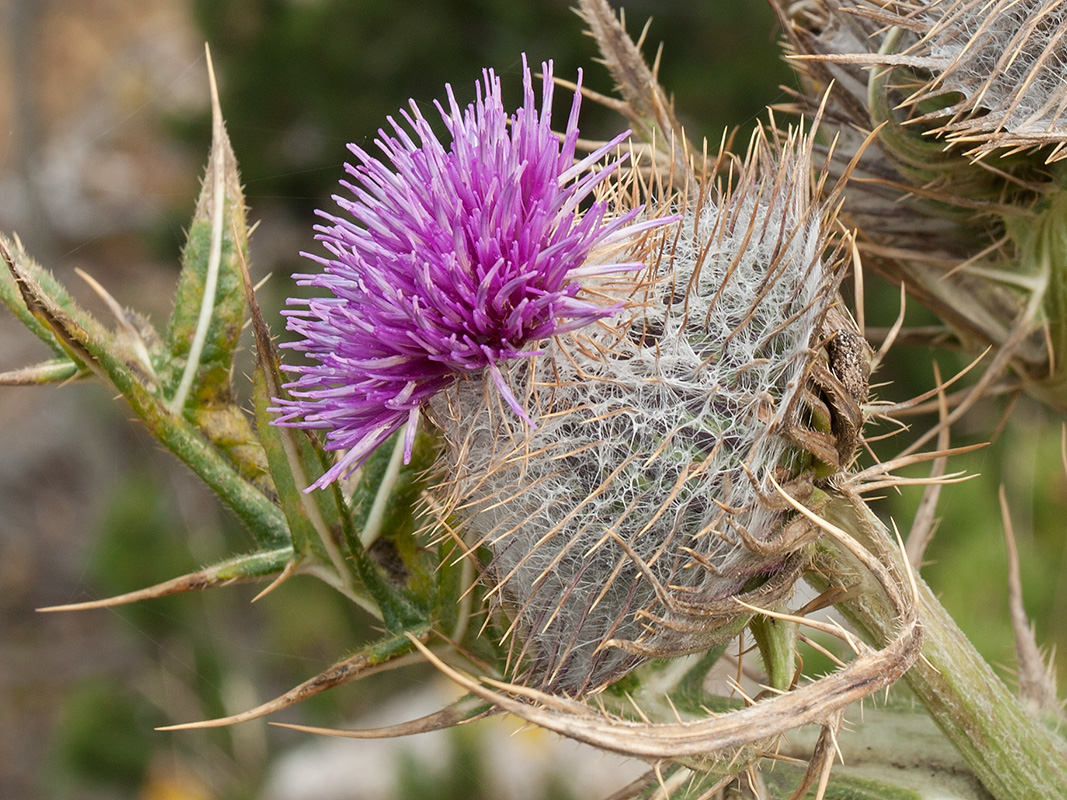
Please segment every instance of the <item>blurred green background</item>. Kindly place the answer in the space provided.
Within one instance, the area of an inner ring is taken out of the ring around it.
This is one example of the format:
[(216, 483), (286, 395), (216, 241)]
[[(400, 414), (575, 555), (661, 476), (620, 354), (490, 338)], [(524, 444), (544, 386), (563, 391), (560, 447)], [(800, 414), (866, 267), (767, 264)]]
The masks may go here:
[[(302, 249), (313, 250), (314, 208), (329, 209), (349, 141), (367, 146), (387, 117), (412, 98), (428, 104), (451, 82), (461, 102), (471, 99), (482, 68), (492, 66), (505, 80), (505, 100), (518, 97), (521, 52), (534, 64), (550, 57), (564, 79), (584, 68), (586, 85), (609, 95), (613, 86), (568, 2), (261, 0), (158, 2), (8, 0), (3, 115), (11, 135), (0, 166), (0, 229), (12, 230), (89, 303), (72, 269), (85, 268), (127, 303), (164, 319), (209, 137), (202, 41), (211, 44), (230, 135), (241, 167), (252, 221), (261, 220), (251, 246), (256, 275), (274, 274), (262, 293), (269, 318), (282, 304)], [(236, 522), (94, 386), (0, 391), (0, 796), (16, 798), (212, 798), (297, 797), (277, 773), (282, 752), (310, 745), (307, 737), (253, 723), (222, 731), (155, 734), (153, 726), (240, 711), (314, 675), (357, 645), (367, 632), (367, 619), (324, 585), (300, 577), (252, 606), (253, 587), (152, 601), (112, 612), (41, 616), (33, 608), (133, 590), (223, 557), (247, 541)], [(940, 526), (924, 573), (983, 653), (1010, 681), (1014, 660), (1007, 614), (1005, 550), (996, 493), (1005, 484), (1021, 549), (1027, 606), (1041, 641), (1067, 653), (1067, 576), (1063, 533), (1067, 510), (1067, 476), (1059, 454), (1062, 420), (1023, 399), (992, 446), (951, 463), (980, 477), (944, 490)], [(740, 126), (742, 138), (793, 79), (779, 57), (771, 14), (764, 1), (643, 3), (625, 4), (631, 34), (653, 16), (645, 53), (664, 41), (661, 77), (692, 137), (717, 143), (725, 126)], [(417, 740), (401, 747), (393, 783), (382, 788), (366, 775), (337, 797), (500, 798), (500, 754), (491, 758), (474, 730), (448, 736), (442, 761)], [(320, 697), (277, 718), (334, 727), (384, 704), (400, 685), (423, 690), (434, 685), (431, 673), (407, 672)], [(879, 396), (899, 401), (932, 385), (931, 352), (898, 347), (879, 376)], [(976, 409), (957, 431), (961, 443), (980, 440), (998, 425), (1004, 405), (990, 402)], [(40, 357), (25, 333), (3, 320), (4, 370)], [(868, 324), (889, 325), (896, 313), (896, 294), (868, 276)], [(522, 797), (590, 796), (548, 770)], [(622, 125), (613, 113), (586, 103), (582, 134), (609, 137)], [(920, 491), (891, 492), (881, 506), (906, 531)], [(348, 741), (333, 757), (352, 762), (365, 745)], [(943, 375), (959, 367), (963, 360), (940, 353)], [(909, 433), (878, 447), (890, 456)]]

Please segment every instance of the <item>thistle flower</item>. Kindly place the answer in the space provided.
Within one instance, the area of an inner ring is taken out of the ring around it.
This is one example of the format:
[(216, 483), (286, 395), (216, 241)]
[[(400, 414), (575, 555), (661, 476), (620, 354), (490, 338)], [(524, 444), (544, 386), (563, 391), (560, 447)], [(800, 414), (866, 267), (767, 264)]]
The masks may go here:
[(326, 223), (315, 228), (329, 255), (302, 254), (324, 267), (321, 273), (295, 275), (299, 284), (329, 290), (330, 297), (290, 301), (287, 326), (304, 339), (289, 345), (318, 363), (285, 367), (300, 377), (286, 386), (292, 399), (278, 399), (276, 424), (325, 429), (328, 449), (348, 451), (313, 486), (321, 487), (357, 467), (387, 437), (405, 425), (405, 457), (409, 457), (421, 407), (460, 374), (486, 372), (512, 412), (531, 422), (501, 373), (502, 364), (533, 355), (532, 344), (554, 334), (579, 328), (619, 310), (578, 296), (583, 278), (638, 268), (638, 263), (589, 263), (593, 249), (663, 223), (658, 220), (635, 221), (640, 208), (613, 217), (607, 202), (594, 202), (583, 212), (579, 207), (622, 162), (619, 158), (598, 171), (594, 167), (628, 135), (621, 134), (576, 163), (580, 88), (575, 91), (562, 139), (551, 132), (552, 63), (543, 64), (542, 107), (536, 105), (531, 72), (523, 59), (524, 102), (512, 116), (504, 112), (499, 78), (485, 70), (475, 103), (462, 110), (448, 86), (448, 108), (435, 104), (451, 141), (443, 144), (415, 103), (375, 141), (384, 159), (349, 144), (358, 164), (345, 166), (355, 182), (341, 181), (354, 199), (334, 198), (347, 217), (320, 212)]
[(802, 398), (840, 277), (834, 261), (824, 259), (823, 208), (810, 204), (810, 140), (791, 141), (780, 153), (759, 137), (730, 193), (716, 198), (708, 187), (689, 207), (647, 273), (631, 284), (628, 313), (552, 339), (537, 357), (509, 365), (509, 378), (543, 423), (537, 430), (516, 426), (480, 376), (459, 381), (431, 402), (431, 413), (449, 441), (452, 502), (441, 504), (463, 515), (472, 548), (485, 547), (491, 555), (483, 574), (511, 623), (516, 670), (550, 691), (582, 694), (610, 683), (644, 660), (703, 650), (737, 633), (749, 620), (734, 598), (769, 604), (784, 599), (803, 566), (802, 537), (784, 534), (790, 515), (774, 500), (773, 476), (780, 482), (798, 481), (796, 495), (812, 492), (801, 476), (812, 461), (789, 433), (805, 422)]

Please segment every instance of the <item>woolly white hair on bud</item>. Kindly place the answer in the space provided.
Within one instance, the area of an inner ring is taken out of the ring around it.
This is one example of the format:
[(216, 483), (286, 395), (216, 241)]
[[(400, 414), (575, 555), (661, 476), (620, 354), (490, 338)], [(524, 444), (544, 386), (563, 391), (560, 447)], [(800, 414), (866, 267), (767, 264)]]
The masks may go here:
[[(489, 554), (483, 575), (511, 621), (517, 670), (549, 690), (575, 694), (594, 690), (623, 675), (646, 658), (700, 651), (738, 632), (747, 619), (732, 597), (768, 602), (783, 598), (797, 577), (803, 558), (781, 541), (788, 513), (771, 500), (771, 478), (796, 480), (807, 459), (786, 434), (801, 421), (800, 395), (820, 337), (823, 317), (835, 297), (840, 271), (824, 258), (826, 211), (811, 204), (810, 138), (794, 133), (776, 147), (759, 131), (744, 164), (724, 191), (702, 187), (700, 199), (691, 199), (680, 223), (655, 237), (657, 252), (641, 254), (650, 270), (626, 289), (627, 310), (615, 318), (545, 341), (541, 353), (510, 367), (508, 379), (538, 427), (519, 426), (478, 376), (457, 382), (431, 409), (449, 444), (450, 508), (463, 520), (471, 544)], [(613, 302), (619, 290), (603, 286), (597, 289)]]
[(1000, 148), (1022, 150), (1052, 145), (1047, 161), (1067, 157), (1067, 129), (1067, 4), (1062, 0), (903, 0), (887, 3), (868, 0), (843, 0), (826, 5), (848, 7), (870, 17), (882, 31), (893, 25), (902, 33), (901, 46), (883, 50), (869, 63), (911, 67), (929, 78), (911, 94), (909, 104), (931, 103), (936, 107), (922, 117), (940, 124), (933, 132), (944, 134), (947, 141), (974, 145), (968, 154), (978, 159)]
[(921, 95), (960, 93), (961, 100), (946, 110), (954, 120), (944, 127), (952, 140), (981, 142), (979, 153), (1001, 146), (1028, 147), (1055, 142), (1062, 145), (1067, 139), (1067, 3), (1058, 0), (944, 0), (926, 4), (921, 13), (911, 15), (924, 37), (913, 49), (914, 54), (929, 56), (934, 76)]

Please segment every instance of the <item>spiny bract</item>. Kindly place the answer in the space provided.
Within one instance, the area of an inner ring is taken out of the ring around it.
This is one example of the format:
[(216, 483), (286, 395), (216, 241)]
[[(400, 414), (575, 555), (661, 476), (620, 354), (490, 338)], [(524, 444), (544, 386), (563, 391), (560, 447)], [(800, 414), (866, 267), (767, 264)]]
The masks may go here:
[(911, 0), (890, 5), (896, 14), (878, 14), (878, 21), (898, 24), (919, 36), (904, 51), (904, 62), (929, 72), (929, 81), (914, 93), (914, 102), (941, 97), (948, 98), (950, 105), (930, 115), (948, 117), (943, 128), (948, 140), (977, 144), (973, 152), (981, 156), (1001, 147), (1029, 148), (1047, 144), (1056, 144), (1049, 160), (1066, 156), (1062, 149), (1067, 140), (1067, 4), (1059, 0), (938, 0), (922, 3)]

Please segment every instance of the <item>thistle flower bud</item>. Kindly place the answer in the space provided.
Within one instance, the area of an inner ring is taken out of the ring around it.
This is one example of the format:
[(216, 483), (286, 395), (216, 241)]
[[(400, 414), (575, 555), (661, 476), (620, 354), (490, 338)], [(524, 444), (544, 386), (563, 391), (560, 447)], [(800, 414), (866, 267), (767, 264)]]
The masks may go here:
[(1028, 391), (1056, 407), (1067, 408), (1067, 377), (1062, 368), (1067, 337), (1059, 300), (1065, 280), (1057, 235), (1065, 204), (1058, 164), (1067, 138), (1066, 41), (1063, 34), (1067, 7), (1062, 2), (947, 0), (872, 3), (865, 0), (819, 0), (778, 10), (805, 84), (799, 108), (806, 111), (825, 101), (825, 127), (840, 137), (827, 169), (834, 178), (852, 170), (853, 178), (842, 209), (849, 224), (855, 226), (866, 264), (907, 287), (909, 294), (938, 313), (964, 348), (976, 353), (994, 347), (999, 369), (1010, 362)]
[(595, 287), (604, 298), (626, 300), (627, 312), (547, 341), (537, 357), (508, 365), (507, 380), (538, 428), (516, 424), (482, 376), (459, 381), (432, 401), (431, 412), (449, 442), (452, 501), (473, 546), (489, 553), (483, 575), (512, 624), (514, 669), (551, 691), (581, 694), (613, 681), (647, 658), (701, 651), (737, 633), (749, 619), (734, 598), (770, 604), (786, 596), (804, 563), (803, 538), (775, 494), (772, 478), (810, 501), (812, 458), (792, 434), (809, 424), (806, 385), (818, 360), (823, 326), (841, 277), (834, 260), (824, 259), (826, 210), (810, 203), (810, 139), (793, 137), (778, 151), (759, 133), (741, 171), (721, 194), (705, 186), (674, 227), (640, 242), (650, 266), (638, 281)]

